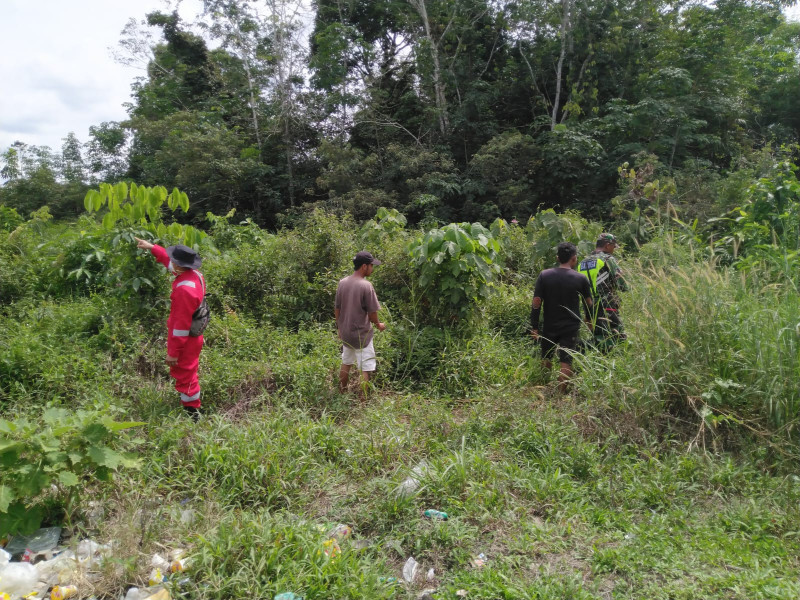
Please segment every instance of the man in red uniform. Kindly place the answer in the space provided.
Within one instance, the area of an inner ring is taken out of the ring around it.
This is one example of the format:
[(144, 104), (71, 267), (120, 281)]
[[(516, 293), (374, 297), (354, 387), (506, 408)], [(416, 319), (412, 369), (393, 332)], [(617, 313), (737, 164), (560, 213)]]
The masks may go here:
[(179, 393), (183, 408), (195, 421), (199, 418), (201, 402), (200, 398), (201, 392), (198, 380), (199, 357), (203, 344), (203, 335), (191, 336), (193, 316), (203, 301), (205, 293), (205, 281), (198, 269), (203, 261), (195, 251), (184, 245), (171, 246), (166, 248), (135, 237), (138, 248), (149, 250), (154, 256), (171, 274), (175, 275), (172, 285), (170, 314), (167, 323), (168, 330), (166, 363), (170, 368), (170, 374), (175, 380), (175, 388)]

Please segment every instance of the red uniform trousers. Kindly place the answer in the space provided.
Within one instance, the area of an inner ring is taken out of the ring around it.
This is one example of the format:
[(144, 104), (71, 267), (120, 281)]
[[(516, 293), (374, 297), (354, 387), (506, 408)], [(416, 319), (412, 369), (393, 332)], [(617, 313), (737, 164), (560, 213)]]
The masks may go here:
[(201, 404), (200, 396), (201, 390), (198, 379), (199, 356), (203, 345), (203, 337), (187, 337), (179, 356), (177, 365), (170, 368), (170, 374), (175, 380), (175, 389), (179, 392), (181, 401), (184, 406), (200, 408)]

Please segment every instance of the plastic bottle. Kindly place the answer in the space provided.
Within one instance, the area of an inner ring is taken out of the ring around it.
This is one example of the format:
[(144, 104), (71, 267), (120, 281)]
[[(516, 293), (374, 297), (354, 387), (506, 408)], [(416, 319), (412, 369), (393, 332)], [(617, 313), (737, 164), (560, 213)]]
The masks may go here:
[(441, 511), (432, 509), (428, 509), (424, 511), (424, 516), (436, 520), (448, 520), (449, 516), (446, 512)]
[(169, 566), (169, 573), (175, 573), (182, 572), (188, 568), (189, 564), (189, 560), (184, 558), (185, 559), (177, 559), (172, 561)]
[(153, 587), (158, 585), (166, 581), (166, 577), (159, 568), (156, 568), (151, 571), (148, 582), (149, 586)]
[(78, 588), (72, 584), (67, 586), (55, 586), (51, 592), (51, 600), (64, 600), (71, 597), (76, 596), (78, 592)]

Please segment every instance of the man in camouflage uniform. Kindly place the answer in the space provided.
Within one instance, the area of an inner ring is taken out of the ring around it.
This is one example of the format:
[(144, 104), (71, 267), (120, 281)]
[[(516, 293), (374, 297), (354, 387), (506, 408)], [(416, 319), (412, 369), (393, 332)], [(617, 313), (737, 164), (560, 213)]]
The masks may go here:
[(595, 250), (580, 263), (578, 271), (586, 275), (590, 281), (594, 303), (593, 325), (594, 335), (593, 344), (602, 351), (608, 351), (617, 343), (625, 339), (624, 328), (619, 316), (620, 299), (619, 292), (628, 290), (628, 286), (613, 254), (618, 246), (616, 237), (609, 233), (602, 233), (597, 240)]

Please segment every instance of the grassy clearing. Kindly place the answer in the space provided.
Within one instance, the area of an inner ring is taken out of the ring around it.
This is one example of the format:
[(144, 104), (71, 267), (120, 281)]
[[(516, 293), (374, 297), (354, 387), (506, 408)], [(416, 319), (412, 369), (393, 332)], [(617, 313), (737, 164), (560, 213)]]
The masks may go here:
[[(365, 405), (344, 401), (335, 413), (314, 414), (280, 398), (248, 414), (245, 423), (215, 415), (194, 428), (182, 418), (165, 418), (148, 428), (147, 467), (118, 491), (125, 499), (114, 509), (134, 513), (147, 498), (158, 498), (157, 523), (130, 552), (144, 561), (157, 542), (190, 543), (197, 559), (190, 598), (266, 597), (290, 589), (309, 598), (404, 598), (429, 585), (439, 586), (438, 598), (455, 598), (460, 588), (476, 598), (789, 598), (800, 594), (799, 480), (776, 476), (731, 457), (686, 452), (685, 442), (633, 443), (630, 436), (646, 435), (631, 424), (617, 436), (604, 423), (626, 420), (610, 408), (547, 395), (542, 388), (488, 394), (448, 405), (416, 394), (384, 394)], [(433, 584), (421, 580), (409, 588), (392, 582), (409, 556), (436, 572)], [(349, 523), (355, 531), (334, 561), (324, 555), (325, 532), (336, 523)], [(415, 494), (397, 494), (401, 483), (421, 461), (425, 466)], [(202, 518), (189, 529), (174, 517), (183, 506), (191, 506)], [(447, 522), (430, 521), (421, 514), (427, 508), (437, 508), (450, 514)], [(115, 520), (101, 535), (114, 538), (127, 523)], [(489, 557), (482, 569), (470, 565), (479, 552)]]
[[(147, 426), (130, 434), (142, 460), (141, 470), (120, 475), (113, 486), (96, 484), (84, 491), (105, 508), (105, 517), (92, 525), (87, 504), (48, 503), (48, 519), (103, 541), (116, 541), (114, 556), (93, 592), (104, 598), (147, 580), (151, 555), (169, 548), (188, 547), (195, 560), (186, 584), (173, 592), (179, 598), (266, 598), (290, 590), (307, 598), (414, 598), (424, 588), (435, 587), (440, 600), (467, 589), (469, 598), (594, 599), (794, 598), (800, 596), (800, 481), (792, 472), (797, 451), (798, 299), (788, 288), (746, 280), (738, 273), (695, 261), (684, 248), (643, 248), (639, 261), (627, 260), (633, 290), (624, 297), (623, 316), (631, 341), (608, 354), (579, 356), (571, 396), (559, 397), (527, 334), (531, 278), (511, 273), (476, 313), (444, 328), (430, 323), (406, 272), (389, 260), (377, 285), (388, 330), (375, 338), (381, 364), (372, 398), (364, 404), (336, 392), (339, 354), (332, 323), (323, 317), (339, 273), (326, 267), (309, 285), (295, 283), (290, 300), (257, 296), (291, 276), (291, 267), (273, 267), (218, 257), (219, 274), (232, 285), (217, 297), (200, 364), (207, 416), (195, 426), (181, 414), (163, 363), (165, 302), (144, 307), (102, 293), (18, 299), (0, 311), (0, 408), (4, 417), (38, 416), (44, 406), (87, 407), (115, 405), (125, 419), (146, 421)], [(334, 556), (325, 555), (327, 532), (339, 522), (352, 526), (353, 534)], [(399, 583), (403, 564), (412, 555), (422, 566), (422, 576), (411, 585)], [(315, 240), (294, 240), (279, 258), (312, 243), (339, 250), (322, 231)], [(278, 237), (247, 250), (251, 258), (280, 245)], [(430, 507), (450, 513), (448, 522), (432, 521), (422, 515)], [(418, 480), (414, 493), (400, 493), (414, 472)], [(489, 559), (482, 568), (472, 562), (481, 552)], [(387, 249), (400, 257), (402, 245), (394, 241)]]

